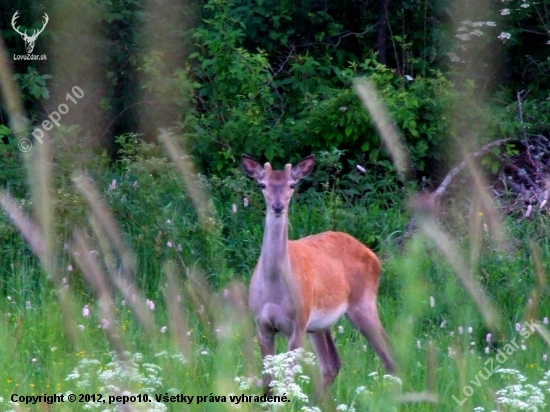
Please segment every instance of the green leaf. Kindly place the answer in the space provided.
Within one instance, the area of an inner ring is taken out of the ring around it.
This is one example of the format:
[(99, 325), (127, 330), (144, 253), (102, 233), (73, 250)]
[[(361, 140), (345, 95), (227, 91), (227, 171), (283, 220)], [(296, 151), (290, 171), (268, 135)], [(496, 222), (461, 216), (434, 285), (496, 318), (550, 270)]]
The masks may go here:
[(4, 137), (12, 135), (11, 134), (11, 129), (4, 125), (0, 125), (0, 137)]
[(352, 125), (348, 125), (345, 130), (345, 134), (347, 138), (348, 137), (353, 133), (353, 127)]

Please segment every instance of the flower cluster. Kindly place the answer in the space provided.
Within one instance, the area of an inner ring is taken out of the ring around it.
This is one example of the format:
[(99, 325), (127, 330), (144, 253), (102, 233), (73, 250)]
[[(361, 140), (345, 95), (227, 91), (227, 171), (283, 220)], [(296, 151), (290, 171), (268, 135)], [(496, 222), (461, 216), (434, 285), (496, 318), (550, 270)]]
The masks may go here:
[(456, 37), (463, 41), (468, 41), (475, 37), (481, 37), (484, 33), (480, 28), (485, 26), (490, 27), (495, 27), (496, 23), (493, 21), (477, 21), (473, 22), (469, 20), (466, 20), (461, 22), (460, 26), (458, 27)]
[(504, 41), (509, 40), (511, 38), (511, 34), (507, 32), (503, 32), (499, 34), (498, 39)]
[[(304, 391), (304, 386), (310, 382), (310, 377), (304, 373), (303, 365), (315, 365), (315, 355), (300, 348), (292, 351), (265, 357), (263, 374), (272, 376), (271, 387), (274, 395), (280, 396), (284, 395), (292, 401), (291, 410), (306, 412), (322, 412), (317, 406), (309, 406), (310, 401), (308, 396)], [(368, 375), (380, 387), (399, 391), (402, 384), (400, 379), (390, 375), (379, 375), (377, 371)], [(355, 397), (350, 404), (340, 404), (335, 407), (337, 411), (355, 412), (359, 410), (356, 404), (357, 397), (367, 397), (371, 394), (364, 385), (356, 388)], [(249, 391), (255, 386), (262, 385), (254, 378), (247, 378), (238, 376), (234, 379), (241, 391)], [(288, 405), (272, 403), (264, 403), (262, 407), (274, 408), (283, 408)]]
[[(154, 394), (161, 391), (162, 380), (161, 376), (162, 368), (154, 363), (143, 362), (143, 356), (139, 353), (131, 354), (125, 352), (126, 360), (119, 359), (115, 352), (110, 352), (111, 361), (103, 366), (100, 361), (95, 359), (82, 359), (65, 380), (70, 381), (75, 381), (77, 388), (83, 392), (90, 393), (101, 393), (105, 398), (112, 394), (132, 396), (135, 392), (150, 395), (148, 403), (139, 402), (132, 405), (132, 411), (163, 412), (168, 410), (165, 404), (155, 401)], [(101, 402), (90, 401), (83, 405), (83, 409), (90, 410), (98, 409), (107, 412), (122, 411), (120, 405), (106, 405)], [(185, 359), (179, 354), (173, 355), (163, 352), (154, 356), (158, 357), (168, 357), (185, 363)], [(177, 393), (176, 388), (167, 391)], [(67, 396), (73, 392), (66, 392)]]
[[(513, 369), (506, 369), (502, 368), (494, 373), (502, 375), (508, 382), (508, 386), (496, 391), (497, 401), (498, 405), (504, 406), (514, 411), (527, 411), (534, 412), (547, 410), (546, 404), (545, 394), (550, 393), (550, 370), (545, 373), (542, 379), (535, 385), (527, 383), (527, 378), (518, 371)], [(475, 407), (474, 412), (483, 412), (486, 410), (482, 407)]]
[[(447, 55), (451, 62), (456, 63), (465, 63), (465, 61), (467, 54), (465, 54), (470, 48), (479, 46), (479, 42), (473, 41), (476, 39), (481, 39), (484, 35), (487, 42), (491, 37), (492, 28), (498, 25), (493, 21), (477, 21), (466, 20), (461, 21), (456, 31), (455, 37), (461, 41), (456, 46), (455, 51), (448, 52)], [(489, 36), (485, 36), (487, 31), (489, 31)], [(471, 46), (467, 46), (468, 43)]]
[(310, 377), (304, 374), (301, 363), (312, 366), (315, 362), (315, 358), (313, 354), (305, 351), (301, 348), (291, 351), (272, 356), (265, 356), (264, 363), (263, 375), (269, 375), (273, 378), (271, 385), (274, 394), (282, 396), (285, 392), (287, 397), (307, 404), (309, 399), (300, 385), (306, 384), (310, 382)]
[(15, 403), (10, 401), (8, 397), (8, 399), (4, 399), (4, 398), (0, 396), (0, 407), (11, 408), (9, 409), (1, 409), (4, 410), (7, 412), (18, 412), (14, 409), (11, 409), (12, 408), (10, 407), (15, 407), (18, 405)]

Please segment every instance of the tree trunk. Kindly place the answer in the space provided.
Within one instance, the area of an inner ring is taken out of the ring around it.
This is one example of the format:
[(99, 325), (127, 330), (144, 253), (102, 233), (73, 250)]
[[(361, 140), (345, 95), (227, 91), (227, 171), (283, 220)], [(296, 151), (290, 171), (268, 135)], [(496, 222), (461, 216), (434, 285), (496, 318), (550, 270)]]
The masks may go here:
[(386, 64), (387, 60), (387, 53), (386, 55), (387, 44), (386, 40), (387, 34), (387, 9), (389, 0), (378, 0), (378, 12), (377, 35), (377, 41), (376, 48), (378, 52), (378, 57), (381, 64)]

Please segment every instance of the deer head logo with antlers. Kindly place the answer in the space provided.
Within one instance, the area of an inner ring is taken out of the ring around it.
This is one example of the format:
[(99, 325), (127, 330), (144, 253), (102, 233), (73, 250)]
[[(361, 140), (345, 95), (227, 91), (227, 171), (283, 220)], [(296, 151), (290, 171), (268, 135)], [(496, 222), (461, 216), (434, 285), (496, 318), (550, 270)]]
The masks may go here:
[(42, 28), (39, 30), (33, 30), (33, 34), (31, 36), (27, 35), (27, 29), (24, 33), (19, 30), (19, 26), (16, 27), (16, 21), (19, 16), (19, 11), (16, 11), (12, 19), (12, 26), (16, 32), (20, 34), (25, 43), (25, 47), (28, 54), (31, 54), (34, 48), (36, 39), (39, 36), (46, 26), (49, 20), (48, 14), (44, 13), (44, 20)]

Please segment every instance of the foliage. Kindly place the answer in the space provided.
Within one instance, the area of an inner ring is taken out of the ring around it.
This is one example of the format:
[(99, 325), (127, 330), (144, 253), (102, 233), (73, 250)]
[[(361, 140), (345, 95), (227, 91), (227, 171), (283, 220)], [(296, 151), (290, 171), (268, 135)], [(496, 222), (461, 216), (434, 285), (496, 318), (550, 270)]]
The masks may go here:
[[(403, 76), (401, 71), (379, 64), (374, 56), (367, 58), (351, 58), (343, 65), (328, 54), (290, 52), (283, 65), (265, 50), (245, 48), (250, 19), (245, 6), (238, 6), (230, 2), (212, 1), (205, 6), (207, 17), (204, 28), (196, 29), (197, 51), (190, 56), (194, 63), (190, 68), (196, 79), (198, 113), (187, 117), (190, 148), (207, 171), (225, 176), (242, 152), (272, 161), (283, 158), (292, 160), (316, 151), (338, 150), (345, 153), (344, 169), (349, 173), (348, 161), (363, 161), (376, 166), (368, 169), (380, 169), (379, 179), (393, 171), (370, 119), (350, 87), (354, 77), (368, 76), (377, 87), (395, 122), (402, 131), (415, 168), (420, 176), (428, 175), (450, 159), (456, 161), (456, 146), (442, 140), (449, 137), (468, 150), (474, 150), (479, 145), (504, 136), (514, 135), (519, 130), (518, 121), (509, 115), (514, 112), (513, 104), (506, 109), (502, 104), (487, 103), (477, 95), (477, 82), (464, 82), (459, 88), (441, 71), (423, 68), (424, 75)], [(477, 124), (476, 139), (467, 136), (464, 131)], [(464, 104), (465, 100), (474, 105), (476, 109)]]
[[(539, 4), (513, 0), (495, 9), (477, 7), (467, 10), (446, 2), (409, 0), (397, 7), (388, 3), (387, 65), (380, 65), (375, 54), (377, 16), (376, 3), (363, 5), (351, 0), (339, 5), (264, 1), (257, 4), (238, 0), (210, 0), (204, 3), (193, 2), (171, 7), (168, 20), (183, 15), (187, 25), (170, 33), (170, 56), (156, 52), (139, 53), (140, 44), (164, 41), (161, 33), (154, 32), (148, 41), (139, 30), (145, 20), (162, 17), (161, 11), (144, 9), (142, 4), (133, 0), (107, 1), (98, 12), (107, 41), (97, 39), (96, 50), (106, 50), (105, 92), (98, 103), (112, 121), (101, 137), (136, 132), (137, 114), (148, 104), (161, 104), (175, 109), (174, 122), (186, 136), (188, 147), (206, 175), (228, 175), (239, 155), (244, 152), (273, 161), (284, 159), (295, 160), (314, 151), (345, 151), (344, 174), (360, 160), (380, 171), (379, 180), (393, 171), (371, 122), (350, 88), (353, 76), (368, 76), (374, 81), (407, 142), (418, 177), (439, 173), (439, 165), (455, 157), (456, 147), (441, 141), (449, 136), (469, 145), (468, 150), (493, 139), (517, 134), (520, 129), (516, 117), (515, 91), (520, 85), (529, 89), (526, 128), (535, 119), (537, 131), (548, 125), (548, 106), (537, 90), (545, 90), (544, 62), (546, 17)], [(17, 61), (18, 74), (33, 124), (43, 116), (43, 101), (50, 92), (44, 67)], [(478, 58), (491, 48), (494, 56), (503, 56), (509, 64), (490, 75), (493, 66)], [(68, 35), (49, 27), (43, 37), (58, 43)], [(17, 36), (9, 25), (4, 32), (11, 52), (16, 47)], [(536, 52), (526, 54), (521, 50), (532, 36), (538, 36)], [(464, 129), (473, 123), (481, 125), (475, 140), (464, 136)], [(455, 28), (448, 21), (449, 13), (462, 19)], [(182, 62), (180, 67), (168, 69), (168, 59)], [(498, 94), (495, 79), (506, 81)], [(476, 110), (462, 103), (474, 99)], [(499, 166), (494, 157), (489, 163), (492, 170)], [(118, 147), (113, 139), (105, 145)], [(146, 140), (152, 131), (145, 126)]]
[(52, 78), (52, 76), (47, 74), (41, 75), (34, 69), (32, 67), (28, 67), (26, 74), (15, 74), (15, 78), (20, 81), (21, 92), (29, 97), (29, 98), (40, 99), (40, 98), (47, 99), (49, 98), (49, 92), (46, 86), (46, 80)]
[(549, 32), (550, 24), (545, 2), (511, 0), (499, 5), (498, 10), (501, 17), (500, 22), (498, 39), (502, 42), (503, 54), (506, 62), (502, 67), (507, 84), (515, 85), (515, 89), (511, 86), (506, 87), (515, 91), (529, 90), (535, 99), (546, 99), (546, 94), (538, 92), (548, 88), (548, 71), (550, 67), (550, 62), (548, 55), (550, 40)]

